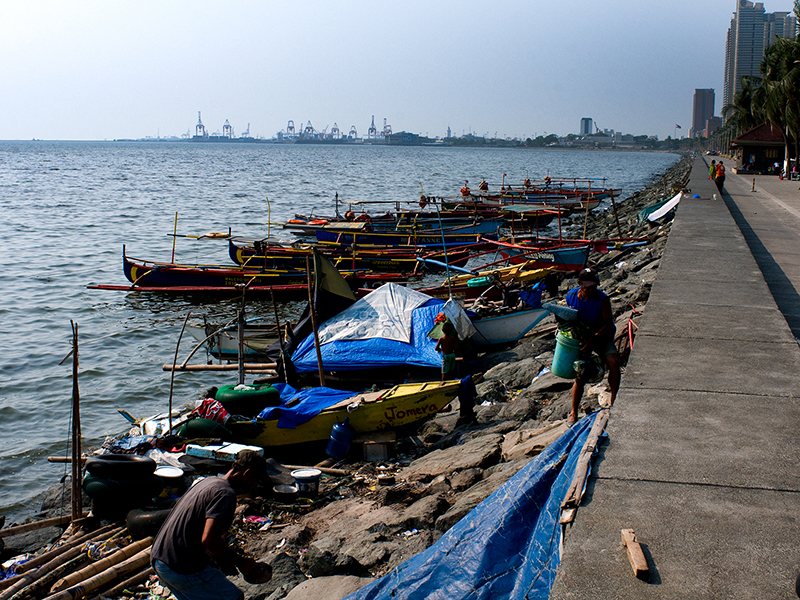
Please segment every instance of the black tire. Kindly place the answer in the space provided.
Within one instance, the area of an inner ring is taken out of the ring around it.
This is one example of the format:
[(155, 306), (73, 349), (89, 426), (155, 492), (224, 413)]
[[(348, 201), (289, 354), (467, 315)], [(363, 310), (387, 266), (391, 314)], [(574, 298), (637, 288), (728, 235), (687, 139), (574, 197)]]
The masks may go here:
[(155, 536), (171, 512), (171, 509), (134, 509), (128, 512), (126, 519), (126, 525), (129, 533), (136, 539), (142, 539), (146, 537)]
[(200, 418), (188, 420), (182, 427), (179, 432), (179, 436), (184, 439), (215, 438), (226, 440), (230, 439), (231, 435), (228, 429), (216, 421)]
[(131, 479), (115, 479), (98, 477), (90, 474), (83, 478), (82, 487), (86, 494), (96, 501), (114, 503), (131, 508), (145, 505), (160, 494), (164, 486), (163, 481), (158, 477), (152, 474), (146, 477)]
[(86, 469), (92, 476), (117, 480), (142, 478), (153, 475), (157, 465), (154, 460), (143, 456), (123, 454), (105, 454), (89, 457), (86, 462)]
[(218, 390), (215, 397), (229, 413), (244, 416), (250, 418), (257, 416), (264, 408), (280, 405), (280, 394), (277, 389), (270, 385), (261, 386), (250, 390), (235, 390), (235, 385), (223, 385)]

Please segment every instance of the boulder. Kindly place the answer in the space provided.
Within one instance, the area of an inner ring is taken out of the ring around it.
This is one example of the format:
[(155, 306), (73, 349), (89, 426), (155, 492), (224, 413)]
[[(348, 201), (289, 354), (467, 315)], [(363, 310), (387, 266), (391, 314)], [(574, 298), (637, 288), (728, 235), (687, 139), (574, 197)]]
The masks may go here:
[(500, 457), (500, 444), (503, 437), (494, 433), (475, 438), (461, 445), (434, 451), (420, 458), (413, 462), (399, 473), (400, 478), (407, 481), (430, 481), (439, 475), (452, 473), (471, 468), (478, 468), (483, 469), (496, 463)]
[(485, 402), (497, 403), (498, 402), (504, 402), (508, 399), (509, 389), (505, 383), (499, 379), (492, 379), (476, 385), (478, 403)]
[(307, 600), (311, 598), (315, 600), (342, 600), (353, 593), (375, 580), (373, 578), (352, 576), (332, 576), (330, 577), (321, 577), (305, 581), (296, 587), (286, 596), (286, 600)]
[(484, 375), (485, 380), (498, 380), (502, 382), (507, 389), (521, 389), (527, 387), (531, 382), (539, 373), (544, 365), (542, 361), (537, 358), (529, 357), (521, 360), (509, 363), (501, 363), (487, 371)]
[(500, 419), (514, 421), (525, 421), (536, 417), (538, 410), (538, 395), (525, 390), (513, 397), (512, 401), (506, 404), (502, 405), (496, 416)]
[(573, 380), (569, 379), (565, 379), (557, 376), (548, 370), (537, 377), (525, 391), (532, 394), (535, 393), (558, 392), (571, 388), (573, 384)]
[(536, 456), (561, 436), (568, 428), (565, 421), (559, 421), (537, 429), (533, 429), (513, 431), (505, 435), (501, 448), (503, 461), (519, 460)]
[[(282, 598), (293, 588), (307, 579), (298, 566), (296, 560), (284, 553), (281, 553), (267, 557), (265, 561), (272, 567), (272, 577), (269, 582), (262, 584), (251, 584), (245, 581), (240, 575), (233, 579), (234, 584), (241, 589), (248, 600), (267, 600), (271, 598)], [(283, 591), (282, 595), (272, 596), (279, 590)]]

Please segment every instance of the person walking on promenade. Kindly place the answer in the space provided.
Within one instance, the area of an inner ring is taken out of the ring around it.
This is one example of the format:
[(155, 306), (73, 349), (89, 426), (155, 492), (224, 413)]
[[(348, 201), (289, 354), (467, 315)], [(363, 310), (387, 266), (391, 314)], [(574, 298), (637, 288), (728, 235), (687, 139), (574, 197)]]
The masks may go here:
[(713, 181), (715, 180), (716, 176), (716, 161), (712, 159), (711, 164), (709, 170), (709, 178)]
[(716, 170), (715, 183), (720, 193), (722, 192), (723, 187), (725, 179), (725, 168), (721, 160), (717, 165)]
[(153, 543), (151, 555), (152, 564), (162, 583), (180, 600), (244, 600), (243, 592), (225, 576), (236, 575), (238, 570), (249, 583), (263, 583), (271, 579), (271, 567), (240, 554), (228, 545), (225, 538), (234, 518), (237, 494), (251, 491), (260, 480), (268, 481), (266, 460), (256, 451), (244, 450), (237, 455), (230, 470), (223, 477), (208, 477), (195, 484), (177, 503), (160, 529)]
[[(598, 272), (592, 268), (585, 268), (578, 275), (579, 286), (569, 291), (566, 296), (567, 306), (577, 310), (577, 319), (586, 331), (582, 336), (580, 349), (582, 356), (591, 356), (592, 352), (599, 355), (608, 370), (608, 383), (611, 393), (610, 404), (613, 405), (620, 385), (621, 375), (621, 360), (614, 343), (615, 331), (616, 331), (609, 297), (597, 288), (600, 282)], [(584, 392), (585, 383), (582, 374), (577, 374), (572, 389), (572, 399), (571, 410), (567, 423), (571, 425), (576, 421), (579, 404)]]

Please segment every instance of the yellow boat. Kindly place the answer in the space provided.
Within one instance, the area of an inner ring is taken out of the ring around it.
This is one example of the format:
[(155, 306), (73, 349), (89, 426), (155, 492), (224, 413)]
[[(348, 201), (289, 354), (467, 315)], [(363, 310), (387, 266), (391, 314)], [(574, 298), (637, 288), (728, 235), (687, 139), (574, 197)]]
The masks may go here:
[(401, 384), (381, 391), (357, 393), (323, 410), (308, 421), (292, 429), (279, 428), (277, 419), (267, 421), (260, 419), (254, 421), (227, 422), (226, 427), (231, 431), (231, 439), (237, 443), (269, 448), (325, 441), (329, 439), (333, 426), (349, 418), (349, 424), (356, 434), (397, 429), (412, 426), (432, 417), (451, 402), (458, 393), (460, 385), (459, 379), (442, 382), (430, 382)]

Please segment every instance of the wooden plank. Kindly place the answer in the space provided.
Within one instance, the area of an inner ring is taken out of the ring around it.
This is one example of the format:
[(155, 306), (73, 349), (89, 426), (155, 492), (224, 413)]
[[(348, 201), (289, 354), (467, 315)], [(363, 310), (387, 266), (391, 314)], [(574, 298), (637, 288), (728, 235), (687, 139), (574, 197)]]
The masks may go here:
[(630, 529), (622, 529), (621, 532), (623, 546), (627, 548), (627, 555), (635, 576), (640, 579), (647, 581), (649, 580), (649, 569), (646, 558), (639, 543), (636, 539), (634, 530)]
[(609, 415), (609, 410), (603, 410), (596, 418), (577, 463), (575, 472), (573, 479), (562, 504), (562, 508), (565, 508), (579, 505), (582, 498), (585, 481), (588, 475), (589, 465), (593, 454), (600, 436), (605, 428)]

